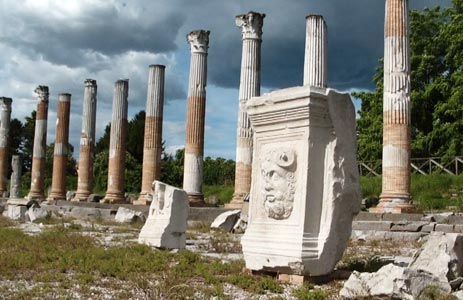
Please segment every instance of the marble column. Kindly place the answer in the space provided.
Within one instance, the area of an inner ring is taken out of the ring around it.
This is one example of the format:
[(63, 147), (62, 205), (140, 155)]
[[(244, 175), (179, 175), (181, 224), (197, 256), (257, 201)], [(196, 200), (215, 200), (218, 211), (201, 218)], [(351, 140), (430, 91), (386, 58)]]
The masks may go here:
[(108, 171), (108, 179), (106, 196), (101, 202), (118, 203), (125, 203), (125, 167), (127, 138), (127, 126), (128, 92), (129, 84), (128, 80), (117, 80), (114, 89), (112, 119), (111, 123), (109, 156)]
[(160, 169), (162, 146), (162, 126), (163, 118), (165, 66), (161, 65), (150, 65), (149, 70), (148, 89), (147, 96), (144, 141), (142, 177), (142, 183), (141, 192), (138, 200), (133, 204), (147, 205), (152, 199), (151, 195), (153, 180), (160, 180)]
[(306, 17), (306, 40), (305, 51), (304, 74), (304, 85), (327, 88), (327, 26), (322, 16), (318, 15), (310, 15)]
[(191, 53), (188, 101), (187, 119), (186, 128), (186, 138), (184, 164), (184, 168), (183, 189), (187, 192), (191, 207), (204, 205), (204, 200), (202, 192), (203, 170), (204, 137), (205, 121), (206, 88), (207, 76), (207, 57), (210, 31), (203, 30), (191, 31), (187, 36), (187, 40), (190, 45)]
[(8, 168), (9, 162), (8, 157), (9, 135), (10, 124), (11, 114), (11, 107), (12, 99), (5, 97), (0, 97), (0, 160), (0, 196), (3, 196), (4, 193), (7, 192), (8, 172)]
[(33, 151), (31, 174), (31, 187), (27, 198), (39, 201), (45, 200), (44, 186), (45, 174), (45, 161), (47, 128), (48, 108), (49, 100), (49, 90), (47, 86), (38, 86), (35, 90), (38, 100), (36, 116)]
[(10, 198), (20, 198), (21, 194), (21, 185), (22, 165), (22, 161), (20, 156), (18, 155), (13, 155), (11, 164), (12, 166), (12, 172), (10, 182)]
[(84, 98), (82, 120), (82, 128), (80, 142), (80, 152), (78, 166), (78, 184), (76, 194), (73, 201), (86, 201), (88, 197), (92, 192), (93, 188), (93, 168), (94, 158), (95, 138), (96, 118), (97, 96), (97, 81), (92, 79), (87, 79), (85, 82)]
[(241, 28), (243, 43), (242, 50), (241, 71), (239, 95), (239, 103), (237, 133), (236, 165), (235, 172), (235, 188), (232, 201), (225, 207), (236, 208), (242, 208), (243, 204), (243, 199), (250, 193), (252, 165), (252, 131), (246, 109), (246, 104), (249, 99), (256, 96), (260, 96), (261, 78), (261, 54), (262, 30), (265, 14), (250, 12), (248, 14), (240, 15), (235, 18), (236, 25)]
[(410, 202), (410, 184), (411, 178), (410, 159), (411, 155), (410, 96), (411, 92), (410, 75), (409, 15), (408, 0), (386, 0), (385, 37), (384, 72), (383, 117), (383, 139), (382, 192), (378, 206), (370, 211), (380, 213), (401, 213), (414, 211), (415, 207)]
[(69, 128), (70, 114), (71, 94), (63, 93), (59, 95), (57, 115), (54, 149), (52, 181), (51, 191), (47, 198), (50, 200), (66, 200), (66, 187), (67, 163), (69, 140)]

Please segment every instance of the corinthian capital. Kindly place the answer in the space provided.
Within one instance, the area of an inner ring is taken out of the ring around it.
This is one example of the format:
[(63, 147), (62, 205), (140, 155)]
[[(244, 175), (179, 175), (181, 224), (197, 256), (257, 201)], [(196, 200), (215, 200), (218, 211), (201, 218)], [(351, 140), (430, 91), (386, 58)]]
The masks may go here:
[(45, 101), (43, 102), (48, 102), (49, 98), (49, 91), (48, 86), (38, 86), (34, 91), (36, 94), (39, 102)]
[(262, 36), (263, 19), (265, 18), (265, 14), (261, 14), (256, 12), (252, 12), (242, 15), (238, 15), (235, 19), (236, 25), (242, 29), (242, 35), (243, 39), (257, 39), (261, 40)]
[(207, 53), (208, 51), (209, 37), (210, 31), (206, 30), (197, 30), (190, 32), (187, 36), (187, 41), (190, 45), (190, 49), (192, 53)]

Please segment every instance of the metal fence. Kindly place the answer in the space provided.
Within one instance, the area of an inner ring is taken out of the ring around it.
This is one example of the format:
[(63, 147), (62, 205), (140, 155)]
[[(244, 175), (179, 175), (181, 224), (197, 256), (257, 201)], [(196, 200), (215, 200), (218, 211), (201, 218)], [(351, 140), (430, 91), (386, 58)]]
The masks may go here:
[[(441, 158), (435, 157), (430, 158), (415, 158), (411, 159), (411, 169), (413, 174), (420, 174), (426, 176), (435, 173), (443, 173), (451, 175), (460, 175), (463, 171), (463, 157), (456, 157), (450, 161), (445, 161)], [(382, 160), (377, 160), (375, 161), (359, 162), (359, 172), (361, 176), (381, 176), (382, 170)]]

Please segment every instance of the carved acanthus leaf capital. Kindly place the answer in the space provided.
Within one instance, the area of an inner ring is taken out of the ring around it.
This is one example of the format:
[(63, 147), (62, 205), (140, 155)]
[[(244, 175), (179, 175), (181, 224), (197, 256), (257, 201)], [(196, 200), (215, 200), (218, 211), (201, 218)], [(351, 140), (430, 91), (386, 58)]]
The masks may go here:
[(48, 102), (49, 100), (49, 91), (48, 86), (38, 86), (34, 91), (36, 94), (39, 102)]
[(262, 34), (263, 21), (265, 17), (265, 14), (261, 14), (256, 12), (250, 12), (243, 15), (238, 15), (235, 19), (236, 25), (242, 29), (242, 35), (243, 39), (257, 39), (261, 40)]
[(187, 36), (187, 41), (190, 45), (191, 54), (192, 53), (208, 53), (209, 37), (210, 31), (206, 30), (197, 30), (190, 32)]

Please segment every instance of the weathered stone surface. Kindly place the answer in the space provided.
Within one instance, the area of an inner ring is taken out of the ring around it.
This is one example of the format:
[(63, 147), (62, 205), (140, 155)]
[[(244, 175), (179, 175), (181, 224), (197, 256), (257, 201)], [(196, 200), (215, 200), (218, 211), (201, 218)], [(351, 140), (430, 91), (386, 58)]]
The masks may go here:
[(391, 227), (391, 231), (400, 231), (413, 232), (417, 232), (421, 231), (422, 227), (429, 224), (428, 222), (411, 222), (405, 221), (407, 222), (400, 222), (394, 223)]
[(29, 221), (33, 222), (37, 219), (42, 218), (44, 218), (50, 215), (50, 212), (46, 210), (47, 209), (41, 207), (37, 207), (33, 206), (28, 209), (26, 213), (26, 217), (30, 220)]
[(12, 170), (10, 182), (10, 197), (13, 198), (20, 198), (21, 188), (22, 182), (21, 178), (22, 168), (22, 160), (20, 156), (18, 155), (13, 155), (12, 158), (12, 164), (11, 162)]
[(357, 221), (381, 221), (382, 219), (382, 214), (378, 214), (361, 211), (358, 215), (355, 216), (354, 220)]
[(231, 232), (234, 227), (240, 216), (240, 210), (231, 210), (233, 211), (228, 211), (218, 216), (211, 225), (211, 228), (215, 228), (223, 230), (227, 232)]
[(386, 221), (354, 221), (352, 226), (352, 230), (366, 230), (383, 231), (387, 231), (391, 230), (392, 222)]
[(343, 254), (351, 233), (352, 223), (355, 214), (359, 213), (361, 197), (359, 187), (359, 178), (356, 159), (355, 111), (350, 96), (328, 89), (305, 86), (279, 90), (248, 101), (247, 109), (254, 132), (254, 157), (258, 158), (253, 161), (252, 187), (248, 227), (242, 239), (243, 251), (247, 268), (254, 270), (269, 270), (304, 275), (320, 276), (330, 273)]
[(73, 200), (73, 199), (76, 195), (76, 191), (67, 191), (66, 194), (66, 201), (70, 201)]
[(189, 207), (188, 197), (185, 191), (168, 185), (158, 181), (153, 182), (154, 189), (152, 202), (150, 206), (149, 215), (140, 233), (138, 242), (161, 248), (176, 249), (184, 249), (185, 247), (187, 222)]
[(369, 230), (365, 231), (357, 230), (353, 230), (351, 236), (352, 240), (363, 240), (367, 241), (372, 240), (387, 240), (410, 241), (416, 241), (420, 239), (428, 233), (421, 232), (401, 232), (379, 231), (371, 231)]
[(100, 202), (101, 198), (101, 196), (97, 194), (90, 194), (87, 199), (87, 202)]
[(142, 212), (138, 211), (136, 211), (123, 207), (119, 207), (116, 214), (115, 219), (116, 222), (125, 223), (129, 223), (137, 221), (145, 221), (145, 218)]
[(458, 298), (456, 299), (463, 300), (463, 290), (458, 291), (451, 294), (454, 296)]
[(435, 229), (435, 231), (447, 233), (453, 233), (454, 231), (454, 225), (452, 224), (436, 224)]
[(67, 212), (64, 213), (64, 215), (80, 219), (95, 218), (99, 217), (101, 216), (101, 212), (100, 210), (96, 208), (80, 207), (69, 207)]
[(403, 214), (393, 214), (387, 213), (382, 215), (382, 220), (384, 221), (401, 222), (405, 221), (412, 222), (417, 222), (422, 221), (423, 214), (417, 214), (413, 213), (407, 214), (401, 213)]
[(29, 207), (33, 205), (37, 205), (37, 203), (35, 200), (24, 198), (12, 198), (7, 201), (7, 204), (12, 205), (20, 205)]
[(26, 223), (20, 225), (19, 228), (25, 233), (30, 235), (34, 235), (42, 232), (43, 226), (42, 224), (38, 224), (30, 222), (26, 222)]
[(424, 232), (429, 233), (435, 231), (436, 222), (432, 222), (428, 224), (423, 226), (421, 229), (421, 232)]
[(460, 288), (460, 287), (463, 282), (463, 277), (459, 277), (453, 280), (449, 281), (450, 287), (451, 285), (452, 290), (456, 290)]
[(433, 274), (443, 281), (452, 280), (458, 277), (463, 277), (463, 235), (448, 233), (434, 232), (429, 235), (428, 240), (422, 248), (415, 255), (414, 261), (410, 264), (410, 268), (421, 270), (424, 270)]
[(22, 205), (15, 205), (9, 204), (7, 210), (7, 217), (13, 220), (25, 221), (26, 217), (27, 207)]

